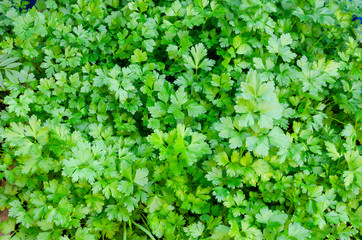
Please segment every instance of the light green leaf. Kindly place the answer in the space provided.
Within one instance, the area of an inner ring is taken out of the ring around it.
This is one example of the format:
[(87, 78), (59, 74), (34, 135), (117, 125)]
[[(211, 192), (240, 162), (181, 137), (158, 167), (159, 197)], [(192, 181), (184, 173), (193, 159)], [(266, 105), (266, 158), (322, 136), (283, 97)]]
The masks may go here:
[(186, 106), (186, 108), (188, 112), (189, 115), (193, 117), (196, 117), (200, 115), (205, 113), (206, 111), (206, 109), (201, 105), (195, 102), (192, 102)]
[(288, 148), (290, 144), (290, 143), (288, 138), (283, 131), (283, 130), (278, 127), (275, 127), (269, 132), (268, 137), (271, 144), (278, 147), (279, 148)]
[(141, 169), (137, 169), (134, 180), (135, 183), (141, 186), (145, 186), (148, 182), (148, 177), (147, 179), (148, 172), (149, 172), (147, 168), (143, 168)]
[(310, 231), (311, 230), (308, 230), (302, 226), (301, 225), (300, 223), (290, 223), (288, 227), (288, 236), (295, 238), (297, 240), (303, 240), (307, 239), (311, 236)]
[(228, 234), (231, 228), (224, 225), (220, 225), (215, 228), (214, 232), (211, 237), (212, 240), (230, 240), (230, 238)]
[(352, 171), (344, 171), (343, 176), (344, 180), (344, 184), (346, 188), (347, 187), (354, 181), (354, 172)]
[(194, 69), (198, 70), (200, 68), (206, 71), (210, 71), (212, 66), (215, 64), (215, 61), (204, 57), (208, 56), (207, 55), (207, 52), (203, 44), (201, 43), (200, 43), (195, 46), (191, 48), (191, 52), (192, 58), (188, 55), (183, 55), (183, 58), (185, 62), (185, 67), (190, 69)]
[(338, 224), (340, 223), (340, 219), (337, 213), (333, 211), (330, 212), (325, 215), (327, 221), (331, 223)]
[(338, 160), (336, 159), (340, 158), (340, 154), (337, 151), (336, 147), (333, 143), (329, 142), (325, 142), (325, 143), (328, 153), (326, 154), (334, 160)]
[(249, 151), (255, 151), (253, 152), (260, 156), (266, 156), (268, 155), (269, 147), (269, 141), (267, 137), (247, 137), (246, 140), (246, 145)]
[(283, 34), (280, 36), (281, 46), (286, 46), (292, 44), (292, 40), (293, 41), (289, 33), (285, 33), (287, 34)]
[(75, 235), (75, 240), (94, 240), (96, 239), (94, 235), (90, 233), (89, 234), (89, 229), (87, 228), (78, 228)]
[(204, 233), (205, 226), (199, 221), (198, 223), (194, 223), (192, 224), (187, 228), (185, 228), (185, 229), (191, 237), (196, 238), (202, 235), (203, 231)]
[(16, 225), (15, 219), (11, 218), (9, 218), (9, 219), (5, 221), (3, 220), (0, 224), (0, 231), (4, 234), (8, 234), (15, 230), (15, 223)]
[(134, 53), (131, 57), (131, 62), (134, 63), (139, 63), (143, 62), (147, 60), (147, 54), (141, 50), (140, 49), (136, 49), (134, 52)]
[(147, 206), (148, 206), (150, 212), (152, 213), (159, 209), (163, 204), (163, 202), (161, 198), (160, 199), (157, 195), (152, 197), (148, 200), (148, 202)]

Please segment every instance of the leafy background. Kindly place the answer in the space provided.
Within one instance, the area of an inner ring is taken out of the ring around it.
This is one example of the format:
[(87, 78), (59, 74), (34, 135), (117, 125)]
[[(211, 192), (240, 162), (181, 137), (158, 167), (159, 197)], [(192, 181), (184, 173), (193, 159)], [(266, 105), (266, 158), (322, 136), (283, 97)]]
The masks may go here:
[(360, 206), (362, 177), (361, 136), (361, 26), (351, 20), (358, 5), (337, 1), (306, 0), (244, 1), (232, 0), (220, 1), (212, 0), (181, 1), (53, 0), (39, 1), (36, 8), (18, 13), (22, 2), (5, 0), (0, 3), (0, 85), (1, 91), (0, 134), (1, 138), (0, 177), (7, 181), (0, 189), (0, 209), (9, 209), (9, 220), (0, 224), (4, 239), (241, 239), (360, 239), (362, 211)]

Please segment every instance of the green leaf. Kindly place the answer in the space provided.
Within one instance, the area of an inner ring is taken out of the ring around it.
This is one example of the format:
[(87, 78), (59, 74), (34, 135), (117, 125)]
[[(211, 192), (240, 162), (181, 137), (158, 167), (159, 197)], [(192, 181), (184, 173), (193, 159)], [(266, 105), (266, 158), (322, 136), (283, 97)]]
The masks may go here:
[(226, 189), (222, 187), (218, 187), (214, 188), (213, 194), (219, 202), (223, 201), (225, 199), (229, 196), (229, 191)]
[(206, 109), (201, 105), (197, 103), (193, 102), (189, 104), (186, 107), (187, 110), (189, 115), (193, 117), (196, 117), (200, 115), (205, 113), (206, 111)]
[(4, 235), (5, 233), (5, 235), (10, 233), (14, 231), (15, 229), (15, 225), (16, 223), (14, 219), (10, 218), (8, 220), (4, 221), (3, 220), (0, 224), (0, 230)]
[(146, 53), (141, 51), (140, 49), (136, 49), (131, 57), (131, 62), (134, 63), (140, 63), (146, 61), (147, 61), (148, 57), (147, 59), (147, 55)]
[(256, 215), (256, 218), (258, 222), (265, 224), (270, 225), (274, 227), (282, 226), (285, 222), (288, 217), (288, 215), (280, 212), (278, 211), (274, 211), (274, 212), (270, 210), (266, 207), (265, 207), (261, 209), (259, 214)]
[(346, 240), (350, 239), (350, 237), (358, 233), (358, 231), (357, 230), (350, 227), (348, 227), (344, 229), (338, 233), (339, 236), (341, 240)]
[(289, 62), (297, 56), (296, 54), (290, 51), (290, 47), (287, 46), (293, 42), (289, 33), (286, 34), (282, 34), (279, 40), (276, 36), (269, 37), (268, 44), (267, 48), (270, 53), (278, 54), (277, 55), (282, 57), (285, 62)]
[[(146, 51), (151, 52), (153, 52), (154, 48), (156, 45), (155, 41), (152, 39), (146, 39), (148, 40), (144, 40), (143, 45), (146, 50)], [(145, 61), (148, 59), (146, 58), (144, 61)], [(141, 62), (140, 60), (139, 62)]]
[(301, 223), (290, 223), (288, 227), (288, 236), (291, 237), (292, 237), (298, 240), (304, 240), (302, 239), (310, 238), (311, 235), (309, 230), (308, 230), (299, 224)]
[(260, 214), (259, 212), (256, 216), (256, 220), (261, 223), (267, 224), (272, 216), (273, 216), (273, 211), (269, 210), (267, 207), (260, 209)]
[(233, 81), (231, 79), (229, 74), (222, 73), (220, 76), (218, 75), (213, 74), (211, 84), (216, 87), (220, 87), (222, 89), (226, 90), (230, 90), (233, 85)]
[(327, 213), (325, 216), (327, 221), (331, 223), (337, 224), (341, 222), (340, 221), (338, 214), (335, 212), (334, 211)]
[(50, 240), (51, 238), (52, 233), (50, 232), (42, 232), (37, 235), (37, 240)]
[(328, 153), (326, 154), (334, 160), (338, 160), (336, 159), (340, 158), (340, 154), (337, 151), (336, 147), (333, 143), (329, 142), (325, 142), (325, 143)]
[(350, 186), (351, 182), (352, 184), (354, 180), (354, 172), (352, 171), (344, 171), (343, 175), (344, 181), (345, 188), (346, 187)]
[(149, 172), (147, 168), (143, 168), (141, 169), (137, 169), (134, 180), (135, 183), (141, 186), (145, 186), (148, 182), (148, 180), (147, 176)]
[(284, 148), (284, 149), (289, 147), (290, 143), (288, 137), (284, 134), (283, 130), (277, 127), (275, 127), (269, 132), (268, 136), (270, 143), (271, 144), (278, 147), (279, 148)]
[(129, 213), (125, 207), (121, 206), (112, 205), (108, 205), (105, 211), (107, 214), (109, 220), (116, 219), (120, 221), (128, 221), (130, 216), (129, 217)]
[(165, 12), (167, 16), (172, 16), (170, 17), (177, 16), (183, 16), (185, 14), (185, 10), (182, 6), (180, 2), (181, 1), (177, 1), (173, 2), (170, 8), (167, 8), (166, 12)]
[(347, 137), (353, 136), (355, 135), (355, 131), (354, 127), (350, 124), (347, 124), (341, 133), (342, 136)]
[(185, 62), (185, 67), (189, 69), (196, 69), (194, 70), (202, 69), (206, 71), (210, 71), (212, 66), (215, 64), (215, 61), (204, 57), (208, 56), (207, 55), (207, 52), (203, 44), (201, 43), (200, 43), (193, 47), (192, 47), (190, 52), (192, 56), (187, 55), (183, 55), (183, 58)]
[(191, 224), (188, 228), (185, 228), (185, 231), (187, 231), (189, 236), (191, 236), (193, 238), (197, 238), (203, 234), (205, 227), (201, 222), (199, 222)]
[(228, 138), (232, 135), (234, 131), (234, 127), (232, 119), (230, 117), (224, 118), (224, 117), (220, 119), (220, 122), (215, 123), (214, 126), (215, 130), (219, 131), (219, 136), (223, 138)]
[(149, 210), (151, 213), (154, 212), (160, 208), (163, 204), (162, 199), (157, 196), (155, 196), (151, 197), (148, 201), (148, 204)]
[(286, 46), (292, 44), (292, 40), (293, 41), (289, 33), (285, 34), (282, 34), (280, 37), (281, 46)]
[(220, 181), (221, 183), (222, 177), (222, 173), (221, 169), (220, 169), (213, 167), (211, 172), (208, 172), (206, 175), (206, 177), (208, 181), (213, 181), (211, 182), (215, 185), (219, 185)]
[(255, 154), (261, 156), (267, 156), (269, 151), (269, 141), (267, 137), (247, 137), (246, 140), (246, 145), (249, 151), (254, 151)]
[(119, 184), (117, 189), (121, 192), (128, 196), (129, 195), (131, 195), (134, 191), (134, 187), (133, 183), (128, 181), (122, 180)]
[(268, 164), (263, 160), (260, 159), (256, 161), (251, 165), (253, 169), (257, 174), (259, 176), (267, 177), (265, 176), (270, 175), (270, 168)]
[(220, 225), (216, 227), (213, 234), (212, 233), (211, 239), (216, 240), (229, 240), (230, 238), (228, 234), (230, 230), (230, 228), (224, 225)]
[(75, 234), (75, 239), (78, 240), (87, 240), (87, 239), (89, 240), (94, 239), (94, 240), (96, 239), (95, 236), (93, 236), (90, 232), (89, 234), (89, 229), (87, 228), (78, 228)]
[(171, 95), (171, 102), (179, 107), (186, 103), (188, 101), (186, 92), (185, 92), (183, 88), (179, 88), (176, 92), (175, 94)]

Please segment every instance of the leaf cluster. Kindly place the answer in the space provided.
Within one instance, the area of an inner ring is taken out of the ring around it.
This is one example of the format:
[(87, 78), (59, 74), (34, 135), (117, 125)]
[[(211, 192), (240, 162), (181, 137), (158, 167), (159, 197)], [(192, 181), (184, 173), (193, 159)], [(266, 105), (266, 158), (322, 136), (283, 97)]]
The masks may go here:
[(9, 209), (9, 220), (0, 224), (1, 231), (7, 235), (0, 239), (76, 240), (107, 239), (209, 239), (214, 240), (273, 239), (361, 239), (362, 215), (361, 199), (362, 177), (361, 134), (362, 112), (361, 108), (362, 70), (361, 26), (351, 20), (354, 14), (336, 1), (310, 0), (203, 0), (167, 1), (145, 0), (126, 1), (110, 0), (38, 0), (37, 8), (19, 12), (21, 1), (0, 1), (0, 178), (5, 180), (5, 186), (0, 188), (0, 209)]

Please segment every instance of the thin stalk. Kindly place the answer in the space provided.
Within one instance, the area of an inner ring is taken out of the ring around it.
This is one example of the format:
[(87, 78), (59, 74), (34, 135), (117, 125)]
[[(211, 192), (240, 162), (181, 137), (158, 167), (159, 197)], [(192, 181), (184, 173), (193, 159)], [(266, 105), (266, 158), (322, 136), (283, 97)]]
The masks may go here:
[(169, 70), (177, 61), (178, 60), (182, 57), (180, 57), (178, 56), (178, 57), (174, 59), (174, 62), (169, 66)]
[(279, 53), (278, 53), (275, 60), (274, 64), (274, 68), (277, 64), (277, 61), (279, 57)]
[(148, 226), (146, 219), (146, 218), (142, 212), (141, 213), (141, 217), (143, 222), (148, 230), (151, 232), (151, 231)]
[(131, 221), (132, 223), (145, 233), (153, 240), (156, 240), (154, 236), (152, 235), (150, 231), (149, 231), (145, 228), (139, 224), (135, 222), (132, 220)]
[(126, 228), (126, 224), (124, 221), (124, 227), (123, 236), (123, 240), (127, 240), (127, 235)]
[(345, 123), (337, 119), (330, 116), (327, 117), (335, 121), (344, 125), (347, 125), (347, 123)]
[(327, 30), (317, 41), (312, 47), (310, 50), (311, 52), (313, 50), (316, 45), (328, 32)]
[(328, 48), (328, 46), (332, 43), (335, 38), (335, 35), (330, 42), (323, 48), (323, 50), (327, 48)]

